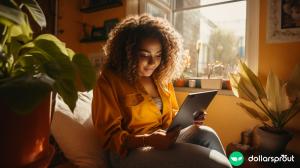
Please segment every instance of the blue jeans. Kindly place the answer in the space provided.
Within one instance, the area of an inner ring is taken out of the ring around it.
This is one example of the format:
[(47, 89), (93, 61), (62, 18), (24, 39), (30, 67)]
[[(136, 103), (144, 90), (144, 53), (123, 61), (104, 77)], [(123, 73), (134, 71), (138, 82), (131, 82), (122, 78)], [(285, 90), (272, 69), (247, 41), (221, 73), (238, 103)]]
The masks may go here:
[(119, 167), (124, 168), (187, 168), (227, 168), (231, 166), (226, 156), (222, 145), (219, 138), (216, 133), (212, 128), (205, 126), (197, 126), (193, 125), (181, 130), (176, 142), (170, 149), (166, 150), (159, 150), (152, 148), (150, 149), (140, 148), (130, 151), (126, 157), (127, 158), (120, 159), (117, 154), (110, 153), (109, 159), (111, 164), (111, 167), (115, 168)]

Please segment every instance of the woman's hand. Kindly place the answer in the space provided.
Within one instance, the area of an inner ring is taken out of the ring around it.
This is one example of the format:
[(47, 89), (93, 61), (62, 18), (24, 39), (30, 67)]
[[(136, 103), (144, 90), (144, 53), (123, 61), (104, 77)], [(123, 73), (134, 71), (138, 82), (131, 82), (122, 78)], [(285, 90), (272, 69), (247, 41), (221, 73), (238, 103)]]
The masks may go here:
[(159, 129), (151, 134), (146, 138), (146, 144), (151, 146), (157, 149), (163, 150), (167, 149), (173, 144), (174, 144), (179, 134), (180, 130), (179, 126), (178, 128), (175, 129), (169, 132), (167, 132), (164, 130)]
[(194, 124), (197, 125), (203, 125), (204, 121), (206, 118), (207, 112), (205, 111), (198, 111), (196, 115), (194, 117)]

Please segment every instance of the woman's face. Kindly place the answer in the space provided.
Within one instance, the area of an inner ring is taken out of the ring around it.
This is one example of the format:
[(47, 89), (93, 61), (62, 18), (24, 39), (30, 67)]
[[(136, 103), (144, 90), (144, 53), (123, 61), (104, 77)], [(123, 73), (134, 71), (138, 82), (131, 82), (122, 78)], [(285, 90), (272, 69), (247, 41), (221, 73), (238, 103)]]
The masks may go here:
[(162, 47), (160, 41), (156, 39), (148, 38), (150, 39), (147, 39), (143, 40), (140, 46), (138, 53), (138, 73), (139, 77), (148, 77), (152, 75), (155, 70), (160, 64), (161, 63)]

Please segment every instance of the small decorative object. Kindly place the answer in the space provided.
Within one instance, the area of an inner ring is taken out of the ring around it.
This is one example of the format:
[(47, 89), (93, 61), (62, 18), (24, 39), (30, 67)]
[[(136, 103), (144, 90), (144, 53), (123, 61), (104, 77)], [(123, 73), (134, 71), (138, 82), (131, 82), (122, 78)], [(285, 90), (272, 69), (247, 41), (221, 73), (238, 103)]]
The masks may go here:
[(116, 18), (112, 19), (106, 20), (104, 22), (104, 26), (106, 34), (107, 37), (109, 33), (115, 26), (115, 25), (120, 21)]
[(231, 90), (230, 80), (228, 79), (223, 79), (222, 82), (222, 89)]
[(300, 41), (300, 1), (298, 0), (268, 0), (268, 15), (267, 19), (268, 23), (267, 34), (267, 42), (271, 43), (288, 42), (293, 42)]
[(104, 40), (106, 39), (106, 35), (104, 27), (97, 27), (93, 26), (91, 32), (91, 39)]
[(241, 144), (246, 145), (251, 145), (252, 143), (251, 139), (252, 141), (252, 130), (248, 129), (250, 130), (243, 131), (241, 134)]
[(299, 102), (300, 94), (300, 69), (298, 65), (289, 81), (283, 85), (280, 82), (276, 75), (271, 72), (268, 77), (265, 90), (258, 78), (246, 65), (246, 64), (240, 61), (239, 66), (240, 72), (237, 74), (229, 74), (234, 95), (240, 98), (253, 103), (257, 106), (259, 110), (257, 110), (242, 102), (236, 103), (241, 107), (252, 117), (262, 122), (263, 126), (257, 127), (253, 130), (253, 144), (260, 152), (272, 154), (283, 152), (287, 144), (292, 139), (292, 134), (284, 129), (284, 127), (300, 110), (300, 100)]
[[(188, 81), (186, 80), (189, 76), (187, 72), (188, 71), (184, 71), (181, 75), (180, 78), (176, 79), (174, 83), (175, 86), (178, 87), (183, 87), (188, 86)], [(183, 69), (186, 70), (190, 67), (190, 59), (189, 50), (184, 50), (183, 57)]]
[(176, 79), (174, 83), (175, 86), (178, 87), (184, 87), (186, 82), (186, 80), (185, 79), (179, 78), (180, 79)]
[(208, 64), (208, 74), (207, 79), (201, 79), (201, 88), (206, 89), (222, 89), (222, 79), (211, 79), (212, 74), (218, 69), (223, 69), (224, 66), (223, 65), (220, 61), (215, 61), (214, 63)]
[(196, 80), (195, 79), (192, 79), (188, 80), (188, 86), (191, 88), (195, 88), (196, 86)]

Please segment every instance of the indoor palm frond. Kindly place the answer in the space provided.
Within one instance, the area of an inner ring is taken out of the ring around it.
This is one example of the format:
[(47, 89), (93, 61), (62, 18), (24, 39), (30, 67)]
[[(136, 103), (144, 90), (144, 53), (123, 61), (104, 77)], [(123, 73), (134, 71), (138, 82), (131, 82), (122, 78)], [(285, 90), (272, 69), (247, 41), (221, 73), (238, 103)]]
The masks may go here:
[(283, 84), (273, 72), (270, 72), (268, 76), (266, 87), (264, 88), (257, 76), (248, 68), (246, 64), (240, 61), (239, 66), (240, 72), (236, 74), (229, 74), (230, 80), (232, 87), (233, 92), (235, 96), (253, 103), (258, 107), (258, 111), (241, 102), (237, 104), (244, 109), (248, 114), (254, 118), (259, 120), (266, 126), (270, 126), (281, 129), (300, 111), (300, 103), (299, 99), (300, 93), (300, 69), (297, 65), (289, 81)]

